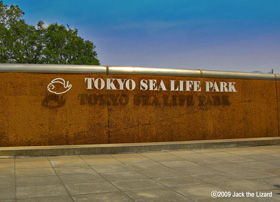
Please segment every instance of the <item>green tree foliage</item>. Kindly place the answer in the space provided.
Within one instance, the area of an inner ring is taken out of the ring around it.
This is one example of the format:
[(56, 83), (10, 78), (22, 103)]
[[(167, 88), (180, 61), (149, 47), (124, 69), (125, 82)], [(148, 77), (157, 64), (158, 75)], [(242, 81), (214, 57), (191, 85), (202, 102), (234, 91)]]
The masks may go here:
[(29, 25), (21, 18), (24, 14), (18, 6), (11, 5), (11, 6), (4, 5), (2, 0), (0, 2), (0, 63), (11, 63), (56, 64), (83, 64), (98, 65), (100, 64), (95, 50), (95, 46), (93, 43), (78, 36), (78, 30), (56, 24), (52, 24), (46, 27), (42, 21), (38, 22), (37, 26)]

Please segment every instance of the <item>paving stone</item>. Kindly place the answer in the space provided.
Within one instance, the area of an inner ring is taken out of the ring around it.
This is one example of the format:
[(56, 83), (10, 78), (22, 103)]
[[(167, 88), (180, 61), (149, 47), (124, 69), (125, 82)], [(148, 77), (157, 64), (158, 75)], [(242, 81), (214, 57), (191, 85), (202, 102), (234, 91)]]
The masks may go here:
[(280, 176), (280, 171), (278, 167), (277, 168), (273, 168), (261, 170), (264, 172), (267, 173), (274, 175)]
[(57, 176), (41, 176), (37, 177), (29, 177), (17, 178), (16, 183), (17, 186), (19, 187), (26, 186), (49, 185), (62, 185), (61, 181), (60, 180)]
[(29, 168), (27, 169), (16, 169), (16, 176), (17, 178), (22, 177), (27, 177), (44, 176), (51, 176), (56, 175), (53, 169), (51, 168)]
[(103, 179), (100, 175), (96, 174), (76, 174), (74, 175), (61, 175), (60, 178), (64, 184), (79, 183), (96, 182), (105, 181), (105, 179)]
[(128, 172), (112, 173), (105, 173), (101, 174), (102, 176), (110, 181), (114, 182), (115, 181), (119, 181), (132, 180), (141, 179), (145, 179), (148, 177), (135, 171), (126, 171)]
[(91, 159), (91, 160), (100, 159), (113, 159), (112, 155), (108, 154), (97, 154), (93, 155), (80, 155), (79, 157), (84, 160)]
[[(175, 151), (169, 150), (171, 151), (167, 151), (166, 153), (177, 156), (189, 154), (196, 154), (200, 152), (201, 151), (203, 150), (183, 150)], [(153, 152), (156, 153), (161, 153), (159, 152)], [(217, 151), (216, 149), (215, 151)]]
[(23, 168), (52, 168), (52, 166), (49, 161), (47, 157), (36, 157), (34, 158), (17, 158), (15, 159), (16, 169)]
[(164, 187), (155, 181), (150, 179), (137, 179), (139, 180), (124, 181), (120, 181), (112, 182), (115, 186), (122, 190), (128, 190), (141, 189), (156, 188), (160, 188)]
[(184, 173), (186, 175), (192, 175), (196, 176), (194, 175), (209, 174), (218, 174), (221, 172), (213, 168), (204, 166), (200, 165), (202, 166), (191, 166), (183, 168), (176, 168), (176, 171), (180, 171)]
[(280, 161), (279, 160), (280, 158), (278, 158), (274, 160), (269, 162), (270, 163), (276, 166), (280, 167)]
[(31, 163), (36, 162), (40, 162), (44, 163), (45, 162), (49, 162), (49, 161), (48, 157), (16, 157), (15, 159), (15, 163), (27, 162)]
[(16, 191), (16, 195), (17, 199), (24, 198), (30, 198), (41, 197), (60, 196), (67, 196), (68, 194), (64, 186), (62, 185), (46, 185), (40, 186), (36, 185), (38, 186), (31, 186), (17, 187)]
[(207, 156), (205, 154), (201, 153), (194, 152), (192, 153), (186, 153), (174, 154), (174, 155), (187, 160), (191, 161), (192, 159), (194, 160), (202, 158), (206, 158)]
[(121, 192), (113, 192), (111, 193), (104, 193), (90, 194), (86, 194), (73, 196), (73, 198), (75, 202), (82, 202), (86, 201), (95, 202), (133, 202), (127, 195)]
[(168, 167), (158, 162), (152, 161), (151, 162), (147, 162), (134, 164), (129, 164), (131, 165), (127, 166), (135, 170), (140, 170), (138, 171), (142, 170), (144, 171), (146, 170), (161, 169), (161, 168), (165, 169)]
[(147, 189), (135, 190), (127, 192), (125, 193), (135, 201), (138, 202), (162, 202), (183, 201), (189, 201), (191, 200), (169, 189), (162, 188), (158, 189)]
[(115, 158), (115, 155), (91, 155), (85, 156), (86, 155), (80, 157), (84, 160), (84, 161), (90, 165), (108, 165), (115, 164), (122, 165), (123, 163), (116, 159), (118, 158)]
[(51, 164), (48, 162), (43, 162), (45, 163), (39, 162), (21, 162), (16, 164), (16, 169), (29, 168), (52, 168)]
[(252, 148), (249, 149), (245, 148), (238, 148), (234, 150), (229, 151), (231, 150), (227, 151), (227, 152), (233, 154), (241, 156), (252, 155), (257, 154), (262, 152), (260, 151), (256, 151), (252, 150)]
[(195, 175), (195, 179), (196, 178), (202, 181), (209, 183), (214, 183), (218, 185), (219, 182), (230, 181), (234, 181), (242, 179), (236, 175), (232, 175), (227, 173), (220, 173), (218, 174), (209, 174), (203, 175), (205, 174), (199, 175)]
[(200, 199), (212, 199), (211, 194), (212, 191), (221, 191), (225, 190), (217, 186), (215, 186), (211, 184), (204, 183), (204, 184), (193, 185), (189, 185), (172, 188), (173, 189), (177, 192), (180, 193), (186, 197), (191, 199), (192, 200), (196, 201)]
[(198, 164), (188, 161), (184, 160), (180, 160), (182, 161), (166, 161), (168, 162), (164, 161), (160, 163), (170, 168), (183, 168), (193, 166), (198, 166)]
[(14, 160), (11, 161), (10, 159), (0, 159), (1, 160), (0, 163), (0, 169), (7, 168), (14, 169)]
[(14, 176), (10, 177), (11, 176), (0, 176), (0, 188), (2, 186), (6, 186), (11, 185), (11, 186), (15, 185), (15, 180)]
[(276, 175), (268, 173), (263, 171), (251, 170), (245, 170), (241, 171), (232, 171), (231, 174), (236, 175), (244, 179), (253, 179), (264, 178), (276, 176)]
[(1, 185), (0, 188), (0, 200), (12, 199), (13, 201), (16, 197), (15, 188), (15, 185)]
[(71, 156), (69, 157), (49, 157), (49, 160), (53, 167), (57, 168), (62, 167), (78, 167), (87, 166), (87, 163), (80, 158), (79, 156)]
[[(44, 201), (42, 202), (55, 201), (113, 201), (211, 201), (279, 201), (280, 191), (280, 146), (255, 147), (239, 148), (160, 152), (133, 154), (68, 156), (62, 157), (40, 157), (0, 159), (0, 202), (15, 201), (17, 195), (17, 201), (23, 202)], [(273, 198), (225, 198), (212, 199), (210, 192), (215, 190), (236, 191), (248, 191), (253, 192), (260, 191), (267, 192), (272, 191)]]
[(209, 157), (205, 157), (201, 158), (191, 158), (188, 160), (199, 165), (212, 165), (212, 164), (216, 165), (228, 163), (228, 161), (222, 160), (217, 158)]
[(171, 153), (176, 152), (174, 153), (178, 152), (176, 153), (180, 152), (178, 153), (183, 152), (189, 152), (187, 151), (164, 151), (160, 152), (148, 152), (140, 153), (141, 156), (149, 157), (152, 156), (157, 157), (155, 156), (159, 156), (174, 155)]
[(158, 162), (174, 161), (177, 161), (184, 160), (184, 159), (178, 156), (173, 155), (169, 154), (158, 155), (154, 155), (154, 154), (151, 155), (143, 154), (148, 158)]
[(247, 162), (239, 163), (240, 165), (245, 167), (250, 170), (262, 170), (270, 168), (276, 168), (277, 166), (271, 163), (267, 162), (251, 161), (252, 162)]
[(254, 202), (257, 201), (253, 199), (255, 198), (244, 198), (246, 197), (241, 198), (237, 198), (229, 197), (231, 198), (225, 197), (227, 198), (214, 198), (208, 199), (210, 198), (199, 199), (195, 201), (198, 202)]
[(225, 161), (225, 162), (234, 163), (242, 162), (253, 161), (254, 159), (247, 158), (247, 156), (239, 156), (225, 152), (213, 152), (209, 153), (205, 153), (205, 155), (215, 158)]
[(220, 171), (228, 173), (239, 172), (244, 172), (242, 171), (249, 169), (241, 164), (243, 163), (225, 163), (227, 164), (211, 165), (207, 165), (207, 167), (212, 168), (220, 172), (222, 172)]
[(14, 164), (14, 158), (0, 158), (0, 164), (4, 164), (2, 165), (6, 164), (10, 164), (10, 163)]
[(225, 190), (233, 192), (241, 192), (239, 191), (248, 192), (246, 191), (254, 192), (264, 190), (270, 190), (275, 189), (275, 186), (271, 185), (268, 185), (257, 182), (259, 181), (247, 180), (239, 180), (235, 181), (231, 181), (213, 182), (213, 183), (220, 187), (221, 187)]
[(181, 176), (177, 177), (171, 177), (159, 178), (155, 178), (154, 180), (168, 187), (172, 187), (188, 185), (193, 184), (199, 184), (204, 183), (204, 182), (196, 178), (189, 176)]
[(145, 157), (141, 157), (142, 156), (138, 157), (131, 157), (127, 158), (129, 157), (119, 158), (121, 157), (117, 158), (115, 159), (122, 163), (125, 164), (133, 164), (142, 163), (151, 162), (151, 160)]
[(84, 166), (82, 167), (63, 167), (55, 168), (56, 173), (59, 175), (69, 175), (73, 174), (71, 175), (80, 174), (91, 174), (96, 175), (96, 172), (89, 166)]
[(266, 155), (268, 155), (276, 158), (280, 158), (280, 152), (279, 154), (280, 147), (277, 152), (278, 153), (274, 152), (276, 153), (270, 153)]
[(114, 158), (103, 158), (105, 159), (100, 158), (96, 159), (94, 158), (92, 159), (88, 157), (89, 158), (82, 157), (85, 162), (90, 165), (104, 165), (119, 164), (119, 165), (122, 164), (121, 162)]
[(257, 161), (269, 161), (267, 162), (273, 161), (277, 159), (279, 160), (279, 158), (272, 156), (268, 154), (253, 154), (251, 155), (247, 155), (242, 157), (244, 158), (251, 159)]
[(15, 172), (14, 168), (0, 168), (0, 177), (14, 177), (15, 176)]
[(34, 198), (22, 199), (18, 199), (17, 202), (73, 202), (73, 201), (70, 196), (58, 196), (56, 197), (42, 197), (36, 198), (38, 197)]
[(144, 175), (148, 176), (150, 178), (159, 178), (168, 176), (173, 177), (178, 176), (182, 176), (187, 175), (185, 171), (180, 171), (166, 167), (159, 167), (155, 169), (147, 169), (137, 170)]
[(216, 148), (218, 149), (214, 148), (212, 149), (207, 149), (193, 150), (194, 152), (199, 153), (205, 154), (206, 153), (210, 153), (215, 152), (213, 153), (220, 152), (225, 152), (232, 149), (236, 149), (234, 148)]
[(110, 165), (91, 165), (91, 167), (99, 173), (113, 173), (128, 172), (132, 170), (127, 166), (122, 164), (121, 164), (114, 164)]
[(280, 177), (278, 176), (276, 177), (270, 177), (258, 179), (252, 180), (254, 182), (259, 182), (257, 183), (268, 185), (275, 186), (275, 188), (279, 188), (279, 193), (280, 191)]
[(140, 153), (124, 153), (122, 154), (113, 154), (111, 155), (112, 157), (117, 159), (120, 158), (139, 158), (140, 156), (140, 158), (144, 156)]
[(259, 146), (257, 147), (253, 147), (252, 146), (251, 151), (255, 151), (257, 153), (265, 154), (269, 154), (278, 153), (280, 148), (278, 145), (278, 147), (268, 146)]
[(103, 181), (101, 182), (83, 183), (79, 183), (65, 184), (67, 189), (71, 195), (75, 195), (86, 194), (95, 193), (112, 192), (118, 191), (119, 190), (110, 183), (105, 181)]

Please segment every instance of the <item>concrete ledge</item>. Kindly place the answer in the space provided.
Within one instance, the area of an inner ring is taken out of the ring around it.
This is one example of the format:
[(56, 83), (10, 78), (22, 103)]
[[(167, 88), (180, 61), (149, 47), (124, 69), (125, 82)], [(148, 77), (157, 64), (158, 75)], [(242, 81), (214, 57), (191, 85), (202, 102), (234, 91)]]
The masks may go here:
[(0, 147), (0, 156), (10, 157), (17, 156), (50, 156), (73, 155), (79, 155), (102, 154), (131, 153), (150, 152), (158, 151), (179, 150), (193, 150), (210, 149), (231, 148), (246, 147), (261, 146), (276, 145), (280, 145), (280, 138), (276, 137), (270, 137), (268, 138), (257, 138), (235, 139), (212, 140), (190, 141), (175, 142), (145, 143), (133, 143), (111, 144), (87, 145), (72, 145), (50, 146), (36, 146), (14, 147)]

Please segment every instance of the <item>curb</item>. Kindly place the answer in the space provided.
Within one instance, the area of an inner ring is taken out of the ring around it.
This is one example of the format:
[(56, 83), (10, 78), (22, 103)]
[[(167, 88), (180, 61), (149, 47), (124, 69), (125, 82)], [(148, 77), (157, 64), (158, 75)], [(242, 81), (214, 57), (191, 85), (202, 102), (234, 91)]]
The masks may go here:
[(75, 155), (105, 154), (131, 153), (135, 153), (154, 152), (158, 151), (181, 150), (191, 150), (214, 149), (231, 148), (246, 147), (263, 146), (280, 145), (280, 138), (276, 137), (256, 138), (237, 139), (207, 140), (193, 141), (171, 142), (135, 143), (106, 144), (90, 145), (71, 145), (49, 146), (32, 146), (10, 147), (0, 147), (0, 156), (10, 157), (23, 156), (52, 156)]

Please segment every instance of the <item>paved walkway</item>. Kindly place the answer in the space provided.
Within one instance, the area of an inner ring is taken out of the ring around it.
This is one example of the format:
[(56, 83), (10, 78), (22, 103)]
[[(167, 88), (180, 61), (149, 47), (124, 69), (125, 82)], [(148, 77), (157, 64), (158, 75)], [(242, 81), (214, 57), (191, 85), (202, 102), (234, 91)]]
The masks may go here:
[[(280, 201), (280, 146), (264, 146), (258, 147), (204, 150), (182, 151), (173, 151), (149, 153), (131, 154), (101, 155), (21, 158), (0, 158), (0, 201), (38, 202), (103, 201), (111, 202), (116, 201), (124, 202), (135, 201), (203, 201), (207, 202), (216, 201)], [(229, 196), (226, 198), (212, 198), (211, 194), (221, 196)], [(235, 193), (239, 198), (233, 197)]]

